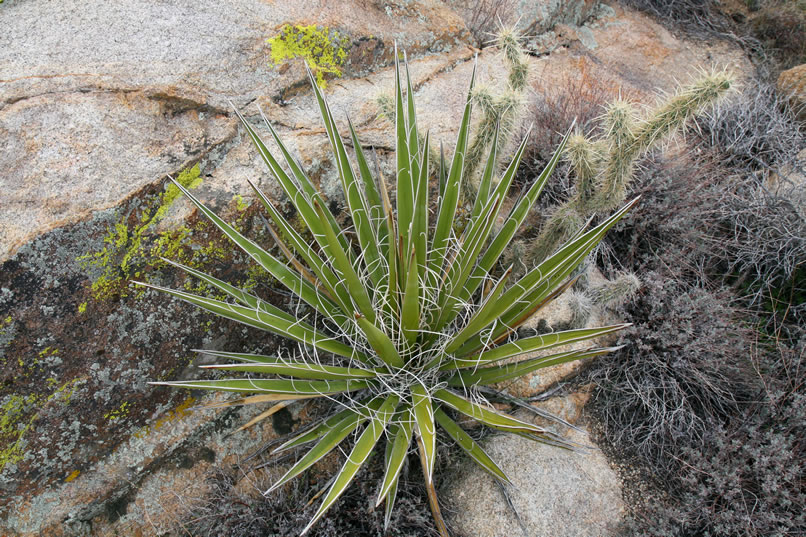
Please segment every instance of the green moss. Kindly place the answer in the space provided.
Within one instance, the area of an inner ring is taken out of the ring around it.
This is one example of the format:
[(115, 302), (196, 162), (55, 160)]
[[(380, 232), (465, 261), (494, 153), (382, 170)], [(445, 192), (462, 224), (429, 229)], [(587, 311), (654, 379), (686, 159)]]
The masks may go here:
[(329, 29), (328, 27), (295, 25), (285, 24), (278, 35), (267, 40), (271, 47), (272, 62), (275, 67), (283, 64), (287, 61), (299, 57), (303, 58), (316, 77), (318, 85), (322, 88), (326, 87), (324, 74), (331, 74), (340, 77), (342, 73), (341, 68), (347, 56), (346, 50), (350, 47), (351, 43), (349, 38)]
[[(125, 217), (111, 228), (104, 239), (105, 247), (99, 252), (88, 252), (77, 259), (85, 270), (91, 267), (103, 269), (102, 275), (94, 280), (91, 288), (93, 297), (97, 300), (107, 299), (119, 293), (123, 296), (127, 295), (126, 283), (133, 277), (138, 278), (142, 276), (140, 269), (144, 267), (152, 268), (162, 264), (160, 257), (178, 258), (177, 253), (190, 231), (184, 227), (176, 231), (160, 232), (153, 247), (149, 248), (150, 237), (149, 230), (166, 216), (170, 208), (182, 192), (174, 183), (168, 185), (164, 192), (142, 211), (135, 226), (128, 225), (129, 218)], [(203, 181), (198, 164), (178, 174), (176, 181), (189, 190), (196, 187)]]

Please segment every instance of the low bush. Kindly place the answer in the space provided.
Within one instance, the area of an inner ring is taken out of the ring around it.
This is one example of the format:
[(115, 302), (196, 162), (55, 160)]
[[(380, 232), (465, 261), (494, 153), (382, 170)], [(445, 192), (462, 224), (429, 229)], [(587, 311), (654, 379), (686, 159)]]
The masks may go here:
[(806, 365), (802, 340), (790, 346), (780, 344), (756, 349), (754, 365), (763, 388), (755, 402), (747, 407), (728, 424), (716, 424), (703, 435), (703, 447), (682, 447), (676, 461), (677, 471), (674, 475), (669, 489), (674, 500), (671, 505), (649, 505), (623, 528), (626, 535), (676, 536), (702, 535), (763, 537), (803, 535), (806, 530), (806, 391)]
[(806, 256), (806, 196), (803, 183), (804, 163), (797, 158), (806, 146), (806, 137), (785, 100), (776, 94), (774, 88), (759, 81), (749, 86), (735, 101), (701, 120), (696, 141), (712, 150), (719, 163), (727, 172), (728, 179), (712, 186), (711, 198), (715, 201), (704, 213), (705, 220), (717, 225), (710, 226), (706, 235), (712, 256), (725, 261), (724, 273), (735, 279), (732, 283), (749, 297), (754, 307), (763, 305), (780, 316), (787, 312), (795, 322), (801, 322), (806, 309), (806, 277), (802, 264)]
[(623, 4), (651, 14), (657, 17), (663, 22), (682, 27), (693, 33), (705, 36), (724, 33), (730, 30), (730, 20), (720, 9), (720, 3), (716, 0), (624, 0)]
[(648, 274), (638, 298), (625, 312), (635, 324), (623, 337), (625, 347), (615, 358), (594, 363), (585, 375), (596, 383), (592, 409), (603, 419), (605, 439), (626, 459), (655, 477), (666, 501), (646, 502), (624, 528), (624, 534), (663, 536), (804, 535), (806, 461), (806, 373), (803, 341), (803, 299), (804, 219), (796, 173), (801, 171), (795, 155), (804, 148), (803, 132), (771, 87), (760, 82), (747, 85), (742, 93), (700, 121), (678, 153), (653, 156), (632, 187), (642, 198), (641, 209), (624, 220), (607, 239), (615, 257), (637, 272)]
[(760, 79), (754, 79), (745, 83), (743, 90), (711, 112), (704, 115), (698, 122), (699, 127), (694, 133), (696, 146), (713, 148), (720, 152), (721, 162), (725, 167), (753, 174), (760, 174), (763, 179), (771, 172), (794, 161), (798, 150), (804, 148), (804, 137), (803, 128), (795, 118), (786, 99), (778, 95), (774, 86)]
[[(269, 535), (280, 537), (297, 537), (314, 514), (317, 505), (309, 499), (318, 492), (316, 479), (299, 479), (281, 495), (263, 497), (261, 493), (270, 483), (255, 483), (256, 473), (245, 474), (237, 468), (229, 471), (220, 470), (210, 478), (210, 493), (201, 504), (195, 507), (191, 518), (183, 522), (181, 530), (177, 529), (176, 536), (189, 534), (195, 537), (261, 537)], [(413, 481), (402, 481), (398, 492), (397, 505), (390, 528), (384, 531), (384, 513), (382, 509), (371, 510), (370, 500), (377, 491), (377, 484), (384, 475), (380, 459), (368, 466), (361, 480), (341, 497), (336, 506), (340, 516), (327, 518), (309, 532), (310, 537), (375, 537), (381, 535), (392, 537), (427, 537), (438, 536), (424, 494)], [(327, 480), (318, 480), (318, 486)]]
[(796, 157), (806, 146), (803, 130), (771, 86), (757, 80), (715, 111), (699, 118), (697, 126), (689, 131), (687, 144), (676, 154), (658, 155), (644, 162), (644, 169), (633, 185), (634, 193), (642, 195), (641, 212), (631, 216), (608, 238), (617, 258), (632, 264), (632, 270), (655, 270), (661, 258), (666, 266), (675, 267), (675, 277), (699, 285), (723, 284), (733, 288), (744, 302), (744, 307), (775, 314), (775, 323), (787, 314), (789, 322), (802, 323), (806, 307), (806, 279), (802, 262), (806, 257), (806, 197), (802, 183), (803, 165)]
[(588, 378), (596, 384), (593, 406), (603, 422), (605, 436), (615, 447), (649, 464), (661, 480), (669, 479), (679, 469), (677, 461), (683, 447), (698, 448), (705, 444), (706, 433), (717, 424), (724, 424), (755, 396), (752, 369), (744, 354), (736, 351), (747, 345), (747, 333), (733, 324), (735, 313), (722, 296), (697, 288), (693, 288), (656, 271), (647, 275), (642, 290), (627, 312), (634, 325), (622, 336), (623, 349), (610, 360), (602, 360), (588, 372)]

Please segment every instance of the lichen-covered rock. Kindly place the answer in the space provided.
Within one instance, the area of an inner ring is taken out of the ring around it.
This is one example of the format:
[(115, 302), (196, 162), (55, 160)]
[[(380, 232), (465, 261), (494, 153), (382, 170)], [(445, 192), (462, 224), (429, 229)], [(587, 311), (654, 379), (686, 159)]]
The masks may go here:
[(527, 35), (538, 35), (553, 29), (556, 24), (565, 24), (577, 26), (583, 25), (595, 11), (599, 4), (599, 0), (542, 0), (538, 1), (518, 0), (516, 12), (526, 30)]

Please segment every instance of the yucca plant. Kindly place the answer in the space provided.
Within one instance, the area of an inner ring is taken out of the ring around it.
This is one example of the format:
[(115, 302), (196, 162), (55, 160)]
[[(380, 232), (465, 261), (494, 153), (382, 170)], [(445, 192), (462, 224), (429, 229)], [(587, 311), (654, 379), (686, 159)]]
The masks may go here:
[(230, 298), (221, 300), (170, 289), (155, 288), (220, 316), (289, 338), (300, 344), (293, 355), (267, 356), (241, 352), (204, 351), (229, 362), (204, 368), (243, 374), (238, 378), (153, 383), (177, 387), (237, 392), (245, 395), (229, 404), (276, 403), (253, 422), (293, 400), (328, 397), (338, 404), (333, 414), (282, 444), (276, 451), (314, 444), (269, 490), (275, 490), (306, 470), (341, 443), (352, 439), (352, 449), (303, 535), (338, 499), (385, 436), (384, 473), (376, 502), (385, 502), (386, 525), (392, 512), (401, 469), (416, 441), (431, 508), (440, 533), (448, 535), (436, 499), (433, 477), (439, 428), (493, 477), (508, 483), (507, 475), (455, 421), (457, 413), (496, 429), (559, 446), (569, 445), (550, 431), (492, 408), (481, 397), (477, 388), (507, 381), (544, 367), (600, 355), (613, 349), (594, 346), (580, 350), (560, 350), (560, 346), (609, 334), (626, 325), (574, 329), (518, 339), (516, 329), (571, 284), (569, 275), (635, 201), (588, 231), (580, 230), (573, 239), (516, 282), (510, 283), (511, 270), (498, 267), (498, 260), (535, 201), (561, 155), (561, 146), (540, 176), (522, 192), (507, 216), (501, 211), (527, 142), (523, 140), (499, 180), (495, 181), (496, 142), (492, 146), (480, 183), (480, 191), (460, 234), (454, 228), (470, 130), (471, 100), (468, 94), (451, 163), (441, 156), (437, 177), (429, 177), (429, 134), (420, 141), (408, 65), (403, 86), (399, 61), (395, 61), (396, 205), (392, 203), (386, 184), (373, 178), (353, 124), (347, 124), (358, 167), (354, 168), (326, 100), (312, 77), (311, 86), (322, 115), (344, 193), (349, 218), (343, 226), (267, 120), (265, 125), (283, 157), (285, 168), (240, 113), (236, 113), (269, 169), (284, 190), (313, 239), (310, 244), (253, 183), (252, 187), (273, 221), (272, 235), (286, 260), (280, 260), (215, 215), (182, 186), (177, 185), (209, 220), (308, 307), (309, 314), (299, 319), (251, 293), (189, 267), (173, 263)]

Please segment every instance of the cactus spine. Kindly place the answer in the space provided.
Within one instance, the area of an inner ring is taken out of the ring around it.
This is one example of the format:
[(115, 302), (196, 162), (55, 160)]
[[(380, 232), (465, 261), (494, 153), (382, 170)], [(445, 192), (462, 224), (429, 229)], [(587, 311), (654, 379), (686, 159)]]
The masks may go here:
[(587, 326), (594, 312), (604, 308), (615, 308), (633, 298), (641, 287), (641, 282), (633, 272), (622, 272), (613, 279), (595, 287), (582, 290), (573, 290), (568, 293), (568, 304), (570, 312), (570, 317), (567, 328), (574, 329), (583, 328)]
[(593, 311), (594, 304), (587, 293), (573, 290), (568, 293), (568, 302), (570, 313), (570, 319), (568, 325), (568, 329), (580, 329), (587, 326)]

